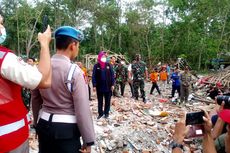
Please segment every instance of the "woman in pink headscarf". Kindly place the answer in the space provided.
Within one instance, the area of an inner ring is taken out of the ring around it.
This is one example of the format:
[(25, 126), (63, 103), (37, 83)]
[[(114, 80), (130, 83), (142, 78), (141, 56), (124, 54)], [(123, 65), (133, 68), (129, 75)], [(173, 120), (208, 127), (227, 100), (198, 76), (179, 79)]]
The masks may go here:
[[(109, 117), (110, 105), (112, 91), (114, 88), (114, 73), (112, 67), (109, 63), (106, 62), (106, 56), (104, 51), (100, 51), (98, 55), (97, 64), (94, 65), (92, 78), (93, 88), (95, 92), (96, 90), (98, 102), (98, 115), (97, 119), (100, 119), (104, 114), (106, 119)], [(105, 99), (104, 110), (103, 107), (103, 97)]]

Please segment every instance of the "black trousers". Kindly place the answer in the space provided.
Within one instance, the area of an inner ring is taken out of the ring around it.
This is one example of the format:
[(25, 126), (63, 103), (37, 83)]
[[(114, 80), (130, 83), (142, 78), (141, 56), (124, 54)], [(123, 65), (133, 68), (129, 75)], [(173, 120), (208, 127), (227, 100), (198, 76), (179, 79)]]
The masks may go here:
[(158, 82), (152, 82), (152, 86), (150, 92), (151, 95), (156, 87), (156, 89), (159, 95), (161, 94), (161, 93), (159, 89), (159, 87), (157, 83)]
[(38, 135), (39, 149), (39, 153), (80, 153), (79, 149), (81, 149), (80, 136), (81, 136), (78, 127), (76, 123), (56, 123), (52, 122), (48, 121), (41, 119), (40, 118), (36, 128), (36, 130)]
[(88, 90), (89, 96), (89, 100), (91, 100), (91, 88), (89, 84), (88, 85)]
[[(107, 115), (109, 114), (110, 109), (111, 97), (112, 93), (111, 91), (109, 92), (103, 92), (97, 91), (98, 107), (98, 112), (100, 116)], [(105, 99), (104, 110), (103, 109), (103, 98)]]
[(177, 91), (179, 95), (180, 98), (180, 86), (172, 86), (172, 97), (174, 97), (175, 93), (175, 91)]
[(134, 96), (134, 94), (133, 83), (129, 83), (130, 88), (132, 96), (133, 98)]

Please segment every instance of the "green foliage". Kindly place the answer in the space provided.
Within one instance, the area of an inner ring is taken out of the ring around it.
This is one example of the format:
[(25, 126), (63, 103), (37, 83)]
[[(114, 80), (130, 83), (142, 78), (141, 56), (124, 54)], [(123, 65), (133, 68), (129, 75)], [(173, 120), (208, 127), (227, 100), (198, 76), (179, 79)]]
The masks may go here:
[[(8, 36), (5, 45), (16, 51), (20, 55), (33, 56), (37, 57), (39, 48), (36, 38), (38, 33), (42, 30), (43, 25), (42, 20), (43, 16), (47, 15), (49, 19), (48, 21), (53, 30), (62, 25), (69, 25), (84, 29), (85, 39), (80, 46), (81, 52), (79, 59), (83, 58), (83, 55), (88, 53), (97, 54), (99, 50), (104, 49), (123, 54), (130, 60), (134, 57), (136, 53), (140, 53), (144, 59), (149, 65), (160, 62), (168, 62), (173, 61), (179, 57), (186, 58), (187, 60), (194, 69), (199, 69), (206, 68), (209, 59), (216, 58), (222, 53), (229, 52), (230, 28), (230, 5), (229, 0), (159, 0), (140, 0), (135, 3), (130, 3), (125, 7), (121, 0), (82, 0), (78, 1), (74, 0), (57, 0), (37, 1), (33, 4), (28, 4), (26, 0), (2, 0), (0, 3), (0, 11), (5, 18), (5, 24)], [(51, 43), (52, 53), (56, 50)], [(32, 41), (30, 44), (30, 38)]]

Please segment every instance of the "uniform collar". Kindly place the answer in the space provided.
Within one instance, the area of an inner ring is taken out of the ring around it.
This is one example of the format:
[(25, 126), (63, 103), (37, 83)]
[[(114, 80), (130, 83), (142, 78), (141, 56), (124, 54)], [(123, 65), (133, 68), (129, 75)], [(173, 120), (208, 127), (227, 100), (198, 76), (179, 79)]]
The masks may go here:
[(71, 62), (71, 61), (67, 56), (59, 54), (55, 54), (51, 57), (67, 60), (65, 61)]

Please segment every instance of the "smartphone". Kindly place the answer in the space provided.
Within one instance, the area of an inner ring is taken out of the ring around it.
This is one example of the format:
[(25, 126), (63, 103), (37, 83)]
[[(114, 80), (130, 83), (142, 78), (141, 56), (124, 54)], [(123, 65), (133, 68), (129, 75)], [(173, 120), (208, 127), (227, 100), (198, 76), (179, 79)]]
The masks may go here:
[(202, 137), (204, 134), (204, 125), (201, 124), (197, 125), (199, 124), (195, 125), (189, 125), (189, 130), (186, 136), (186, 138), (191, 138)]
[(204, 112), (205, 111), (201, 111), (199, 112), (195, 112), (187, 113), (186, 116), (186, 125), (192, 125), (203, 124), (204, 123), (203, 116), (205, 115)]
[(48, 16), (46, 15), (43, 16), (42, 25), (42, 32), (45, 32), (47, 28), (48, 24)]

